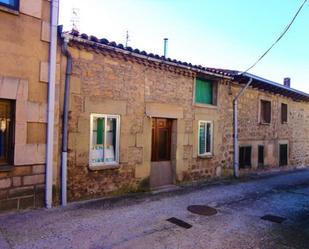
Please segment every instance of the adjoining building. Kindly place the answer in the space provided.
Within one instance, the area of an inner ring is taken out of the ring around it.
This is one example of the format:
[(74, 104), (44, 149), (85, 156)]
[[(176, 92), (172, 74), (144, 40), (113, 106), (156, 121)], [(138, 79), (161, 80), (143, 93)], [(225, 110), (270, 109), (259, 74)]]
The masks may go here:
[[(46, 154), (47, 119), (49, 54), (50, 44), (50, 10), (51, 2), (47, 0), (0, 0), (0, 108), (0, 210), (8, 210), (44, 206)], [(55, 173), (58, 164), (55, 160)], [(55, 147), (59, 140), (55, 139)], [(59, 121), (56, 119), (55, 126)], [(58, 84), (60, 79), (58, 76)]]

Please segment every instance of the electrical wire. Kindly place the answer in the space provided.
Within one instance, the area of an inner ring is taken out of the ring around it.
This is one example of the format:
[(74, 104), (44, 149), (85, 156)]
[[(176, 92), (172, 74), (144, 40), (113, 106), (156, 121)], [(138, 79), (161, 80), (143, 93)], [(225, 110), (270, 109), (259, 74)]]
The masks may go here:
[(243, 75), (244, 74), (250, 70), (258, 64), (266, 55), (283, 37), (287, 32), (290, 28), (293, 23), (300, 12), (307, 1), (308, 0), (304, 0), (304, 1), (301, 5), (296, 13), (290, 22), (283, 31), (280, 35), (270, 47), (261, 55), (255, 63), (247, 69), (239, 74), (239, 75)]

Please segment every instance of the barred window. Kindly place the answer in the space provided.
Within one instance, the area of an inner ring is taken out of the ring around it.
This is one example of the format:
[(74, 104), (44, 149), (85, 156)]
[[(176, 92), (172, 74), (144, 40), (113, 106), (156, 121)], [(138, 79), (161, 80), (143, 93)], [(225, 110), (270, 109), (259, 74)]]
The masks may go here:
[(14, 102), (9, 100), (0, 99), (0, 166), (6, 165), (13, 164), (13, 157), (14, 145), (13, 141), (14, 137), (13, 135), (14, 129), (14, 117), (13, 113), (14, 107)]

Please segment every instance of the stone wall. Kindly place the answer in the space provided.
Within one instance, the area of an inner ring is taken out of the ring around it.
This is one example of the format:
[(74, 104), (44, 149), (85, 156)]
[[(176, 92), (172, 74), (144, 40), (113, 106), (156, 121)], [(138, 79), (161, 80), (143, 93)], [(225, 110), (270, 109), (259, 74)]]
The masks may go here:
[[(13, 165), (0, 166), (0, 210), (9, 209), (16, 209), (29, 207), (42, 206), (44, 197), (42, 193), (44, 186), (44, 181), (47, 119), (48, 70), (50, 19), (50, 0), (20, 0), (20, 9), (17, 11), (0, 6), (0, 66), (0, 99), (9, 99), (15, 102), (15, 121), (14, 160)], [(56, 107), (56, 126), (59, 122), (57, 105)], [(56, 98), (59, 98), (58, 87), (57, 88)], [(56, 146), (58, 141), (56, 132), (55, 138)], [(55, 159), (55, 166), (57, 163)]]
[[(69, 196), (70, 200), (80, 199), (131, 191), (137, 191), (141, 180), (147, 181), (150, 172), (151, 142), (151, 118), (145, 114), (156, 110), (169, 112), (179, 117), (178, 128), (184, 133), (192, 130), (192, 106), (193, 77), (174, 73), (130, 61), (101, 54), (91, 53), (71, 46), (70, 50), (73, 56), (73, 74), (71, 80), (70, 111), (69, 142)], [(95, 170), (88, 169), (90, 136), (89, 132), (90, 118), (90, 113), (115, 114), (120, 114), (120, 162), (119, 167), (113, 169)]]
[[(172, 163), (175, 176), (175, 183), (188, 182), (232, 175), (233, 153), (233, 109), (232, 100), (241, 89), (239, 85), (229, 80), (211, 76), (218, 84), (217, 106), (194, 104), (193, 98), (196, 73), (188, 70), (174, 67), (166, 67), (159, 63), (152, 63), (119, 53), (101, 49), (100, 51), (77, 44), (71, 44), (70, 51), (73, 57), (73, 74), (71, 80), (69, 137), (69, 170), (68, 191), (70, 200), (74, 200), (119, 194), (132, 191), (140, 191), (142, 186), (149, 180), (151, 164), (151, 117), (162, 117), (174, 119), (173, 142), (172, 148), (173, 156)], [(257, 170), (257, 149), (260, 144), (265, 146), (265, 169), (278, 167), (278, 147), (280, 142), (289, 142), (289, 167), (309, 164), (308, 148), (309, 144), (308, 123), (309, 119), (307, 103), (296, 102), (288, 98), (249, 88), (239, 100), (239, 145), (252, 145), (252, 170)], [(118, 166), (111, 169), (97, 169), (89, 168), (90, 113), (113, 114), (120, 114), (120, 162)], [(214, 126), (213, 155), (205, 157), (198, 157), (198, 120), (212, 121)], [(259, 124), (259, 107), (260, 99), (272, 100), (272, 122), (268, 125)], [(280, 117), (280, 110), (281, 102), (288, 104), (288, 124), (281, 124)], [(242, 170), (245, 174), (249, 170)], [(62, 65), (66, 64), (63, 58)]]

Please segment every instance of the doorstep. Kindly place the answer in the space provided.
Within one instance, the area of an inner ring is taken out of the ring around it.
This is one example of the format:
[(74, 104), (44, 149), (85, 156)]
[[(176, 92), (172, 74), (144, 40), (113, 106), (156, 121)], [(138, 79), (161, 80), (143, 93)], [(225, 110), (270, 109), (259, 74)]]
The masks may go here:
[(157, 194), (167, 192), (171, 192), (176, 190), (180, 190), (182, 188), (181, 186), (173, 185), (166, 185), (162, 186), (154, 188), (151, 189), (151, 193), (153, 194)]

